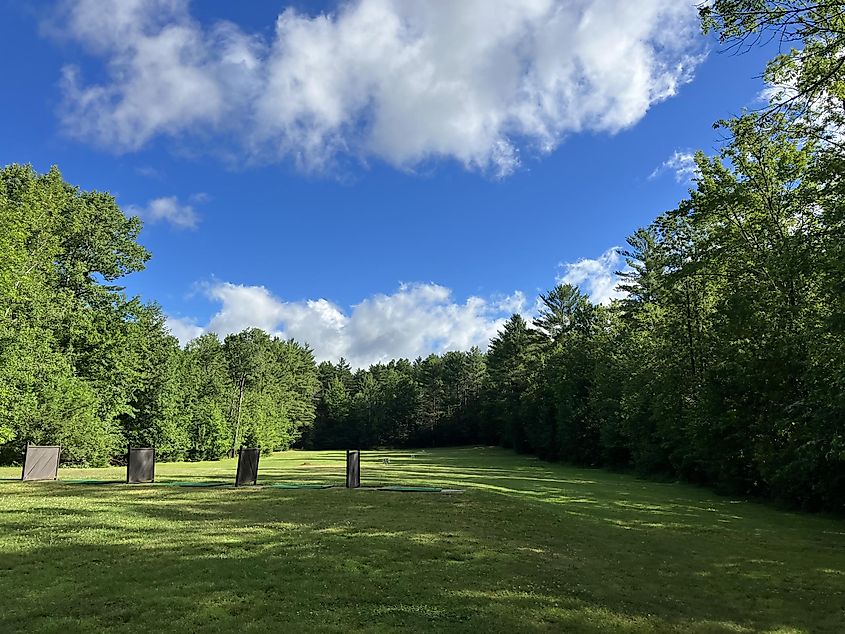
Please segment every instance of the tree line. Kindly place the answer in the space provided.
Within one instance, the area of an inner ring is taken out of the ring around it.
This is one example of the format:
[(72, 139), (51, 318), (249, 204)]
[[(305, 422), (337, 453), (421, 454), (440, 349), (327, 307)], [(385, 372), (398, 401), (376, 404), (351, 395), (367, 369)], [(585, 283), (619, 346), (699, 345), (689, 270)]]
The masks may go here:
[(7, 463), (19, 460), (24, 442), (62, 444), (65, 463), (100, 465), (122, 454), (126, 445), (155, 446), (161, 460), (215, 459), (243, 443), (270, 449), (287, 449), (298, 437), (299, 429), (313, 421), (318, 383), (312, 350), (295, 342), (281, 340), (255, 329), (224, 337), (206, 333), (182, 350), (167, 330), (160, 306), (127, 296), (114, 280), (143, 268), (150, 255), (137, 241), (140, 220), (126, 217), (107, 193), (81, 191), (65, 182), (56, 168), (39, 175), (29, 166), (11, 165), (0, 170), (0, 460)]
[(485, 419), (484, 394), (487, 385), (485, 355), (475, 348), (467, 352), (448, 352), (411, 361), (404, 359), (378, 364), (353, 372), (351, 366), (342, 358), (336, 365), (326, 361), (317, 366), (320, 385), (315, 422), (303, 435), (301, 446), (311, 449), (394, 447), (429, 447), (472, 444), (483, 440), (493, 443), (496, 439)]
[(81, 191), (64, 182), (56, 168), (42, 175), (25, 166), (10, 165), (0, 173), (0, 461), (17, 461), (23, 442), (62, 443), (66, 463), (102, 464), (120, 455), (125, 444), (157, 446), (161, 459), (215, 459), (244, 442), (266, 448), (422, 447), (493, 442), (548, 459), (631, 470), (710, 485), (721, 491), (767, 497), (814, 509), (842, 510), (845, 503), (845, 76), (845, 9), (842, 2), (807, 3), (800, 0), (715, 0), (701, 8), (702, 24), (730, 45), (743, 46), (766, 32), (801, 45), (771, 61), (764, 75), (773, 87), (770, 106), (717, 124), (728, 138), (717, 156), (696, 155), (696, 175), (686, 199), (628, 237), (619, 283), (625, 298), (597, 306), (576, 287), (562, 284), (541, 295), (537, 316), (513, 315), (482, 353), (479, 349), (383, 363), (355, 371), (346, 361), (316, 364), (309, 347), (252, 329), (223, 338), (207, 333), (181, 348), (168, 332), (160, 306), (127, 296), (114, 281), (143, 267), (150, 254), (136, 242), (141, 222), (125, 216), (107, 193)]
[(722, 491), (768, 497), (814, 509), (844, 510), (845, 500), (845, 134), (845, 3), (795, 0), (717, 0), (700, 7), (703, 29), (716, 32), (724, 44), (738, 50), (770, 38), (795, 45), (766, 66), (771, 101), (767, 108), (717, 123), (728, 139), (718, 156), (695, 155), (696, 173), (688, 198), (627, 238), (625, 270), (618, 272), (624, 299), (599, 307), (572, 285), (560, 285), (540, 297), (540, 313), (531, 320), (515, 314), (491, 342), (486, 355), (449, 353), (411, 362), (403, 360), (352, 373), (345, 363), (320, 365), (321, 388), (316, 423), (303, 440), (306, 446), (424, 446), (429, 443), (495, 442), (551, 460), (625, 469), (709, 485)]

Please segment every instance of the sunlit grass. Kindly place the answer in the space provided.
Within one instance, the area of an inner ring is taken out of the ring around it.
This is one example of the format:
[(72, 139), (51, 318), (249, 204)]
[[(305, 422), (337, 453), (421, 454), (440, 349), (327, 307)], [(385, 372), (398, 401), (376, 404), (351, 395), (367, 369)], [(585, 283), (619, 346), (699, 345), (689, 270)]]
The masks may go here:
[[(471, 632), (512, 631), (845, 632), (845, 524), (840, 520), (781, 511), (767, 506), (719, 497), (705, 490), (676, 484), (646, 482), (628, 476), (546, 463), (498, 449), (468, 448), (447, 450), (363, 452), (362, 483), (365, 487), (396, 484), (464, 489), (463, 494), (409, 493), (343, 489), (344, 452), (289, 452), (261, 458), (259, 484), (308, 482), (338, 484), (331, 489), (201, 488), (16, 482), (20, 469), (0, 468), (0, 632), (133, 630), (140, 626), (152, 631), (384, 631), (400, 628)], [(234, 481), (235, 460), (217, 462), (158, 464), (157, 481)], [(122, 468), (60, 470), (63, 479), (124, 479)]]

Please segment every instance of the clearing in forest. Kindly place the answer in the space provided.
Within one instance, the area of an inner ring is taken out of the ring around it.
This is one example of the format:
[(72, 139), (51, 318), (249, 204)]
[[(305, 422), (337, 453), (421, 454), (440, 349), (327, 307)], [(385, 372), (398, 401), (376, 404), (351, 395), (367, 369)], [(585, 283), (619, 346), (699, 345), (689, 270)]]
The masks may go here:
[[(416, 630), (483, 632), (514, 631), (842, 632), (845, 628), (845, 522), (722, 497), (691, 486), (642, 481), (630, 476), (547, 463), (492, 447), (362, 453), (362, 485), (426, 485), (464, 489), (462, 494), (392, 492), (343, 489), (344, 451), (287, 452), (261, 458), (258, 483), (339, 484), (337, 488), (313, 489), (99, 485), (15, 482), (20, 469), (0, 468), (0, 631), (136, 631), (138, 626), (153, 631), (384, 631), (404, 626)], [(157, 465), (158, 482), (232, 482), (235, 460)], [(61, 470), (63, 479), (122, 480), (124, 469)]]

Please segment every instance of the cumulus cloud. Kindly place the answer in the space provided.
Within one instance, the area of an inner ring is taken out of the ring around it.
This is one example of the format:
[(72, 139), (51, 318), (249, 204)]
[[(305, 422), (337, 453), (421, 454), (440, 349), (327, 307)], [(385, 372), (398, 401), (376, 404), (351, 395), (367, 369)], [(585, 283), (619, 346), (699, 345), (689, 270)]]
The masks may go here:
[(88, 83), (75, 66), (64, 68), (62, 119), (69, 133), (117, 151), (135, 151), (158, 137), (236, 137), (249, 157), (263, 160), (290, 159), (307, 169), (324, 169), (343, 156), (362, 161), (375, 158), (406, 170), (430, 159), (447, 158), (476, 170), (505, 176), (519, 166), (523, 154), (540, 155), (553, 151), (567, 134), (586, 130), (612, 133), (634, 125), (656, 103), (675, 94), (702, 59), (694, 0), (464, 0), (455, 3), (436, 0), (346, 0), (331, 13), (309, 15), (288, 7), (278, 16), (272, 37), (248, 33), (230, 22), (201, 25), (191, 14), (186, 0), (83, 0), (64, 3), (65, 35), (81, 43), (105, 64), (105, 80)]
[(650, 176), (651, 179), (655, 178), (668, 171), (674, 174), (675, 180), (679, 183), (691, 181), (696, 175), (698, 170), (695, 160), (694, 152), (688, 151), (675, 151), (672, 156), (665, 161), (652, 172)]
[(626, 268), (624, 259), (620, 252), (619, 247), (611, 247), (596, 259), (583, 258), (573, 263), (564, 263), (560, 265), (564, 270), (562, 275), (558, 277), (558, 283), (571, 284), (577, 286), (590, 297), (591, 301), (597, 304), (607, 304), (612, 300), (621, 298), (626, 294), (617, 288), (618, 280), (615, 272)]
[(511, 294), (498, 298), (494, 303), (494, 307), (500, 311), (511, 314), (518, 314), (525, 315), (526, 313), (527, 300), (524, 292), (518, 290)]
[(126, 207), (128, 214), (137, 215), (146, 221), (154, 223), (163, 221), (179, 229), (191, 229), (197, 226), (199, 218), (192, 205), (180, 203), (177, 197), (170, 196), (153, 199), (144, 207), (130, 205)]
[(326, 299), (287, 302), (277, 297), (264, 287), (217, 282), (204, 286), (207, 296), (220, 303), (220, 308), (203, 328), (189, 320), (168, 318), (170, 331), (184, 343), (204, 332), (215, 332), (222, 336), (251, 327), (257, 327), (283, 338), (291, 337), (312, 347), (318, 360), (337, 360), (341, 355), (357, 367), (401, 357), (409, 358), (453, 350), (467, 350), (475, 345), (485, 349), (489, 340), (503, 324), (507, 316), (500, 306), (478, 297), (471, 297), (462, 303), (455, 301), (450, 290), (442, 286), (429, 283), (403, 284), (393, 294), (378, 294), (368, 298), (346, 311)]
[[(462, 302), (456, 301), (450, 289), (434, 283), (403, 284), (393, 293), (371, 295), (347, 310), (324, 298), (285, 302), (263, 286), (237, 284), (216, 281), (199, 286), (206, 296), (219, 304), (219, 308), (203, 327), (194, 319), (168, 317), (168, 327), (182, 344), (206, 332), (214, 332), (222, 337), (254, 326), (280, 338), (293, 338), (313, 347), (317, 361), (347, 358), (355, 368), (399, 358), (412, 358), (454, 350), (467, 350), (474, 346), (484, 349), (512, 314), (518, 313), (530, 322), (536, 314), (538, 303), (530, 303), (522, 291), (487, 298), (472, 296)], [(576, 285), (589, 295), (593, 302), (605, 304), (624, 295), (616, 289), (615, 271), (626, 267), (618, 247), (612, 247), (595, 259), (584, 258), (572, 263), (560, 264), (564, 271), (555, 281)]]
[(204, 333), (204, 329), (196, 324), (195, 320), (187, 318), (183, 318), (168, 316), (166, 320), (166, 325), (171, 334), (179, 340), (182, 345)]
[(779, 84), (767, 83), (763, 90), (757, 95), (757, 100), (764, 104), (764, 109), (777, 108), (793, 100), (797, 100), (795, 106), (802, 108), (801, 115), (797, 117), (796, 123), (806, 124), (821, 131), (824, 137), (838, 145), (845, 143), (845, 122), (840, 114), (841, 108), (841, 98), (832, 94), (826, 90), (817, 90), (811, 98), (800, 99), (800, 93), (796, 85), (797, 75), (789, 80)]

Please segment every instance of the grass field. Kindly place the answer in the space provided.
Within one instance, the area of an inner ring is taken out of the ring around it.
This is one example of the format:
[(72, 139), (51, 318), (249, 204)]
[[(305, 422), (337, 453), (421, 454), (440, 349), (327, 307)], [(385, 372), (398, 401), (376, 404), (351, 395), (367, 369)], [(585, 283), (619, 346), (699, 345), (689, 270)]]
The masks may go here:
[[(699, 488), (642, 481), (629, 476), (551, 464), (490, 447), (446, 450), (363, 452), (362, 484), (432, 485), (465, 489), (461, 494), (384, 492), (375, 490), (248, 488), (196, 488), (15, 482), (20, 469), (0, 468), (0, 632), (151, 631), (386, 631), (398, 629), (480, 632), (554, 631), (677, 632), (845, 632), (845, 522), (723, 498)], [(344, 452), (288, 452), (262, 458), (259, 482), (343, 483)], [(235, 460), (217, 462), (160, 464), (157, 469), (158, 481), (233, 481)], [(123, 479), (123, 469), (62, 470), (59, 478)]]

